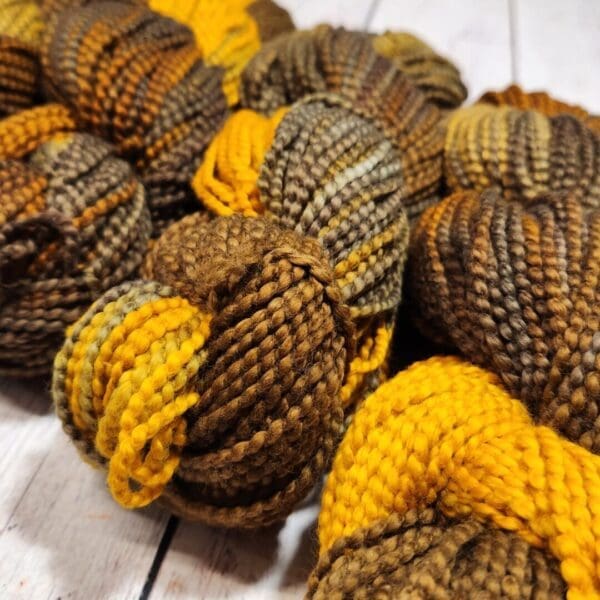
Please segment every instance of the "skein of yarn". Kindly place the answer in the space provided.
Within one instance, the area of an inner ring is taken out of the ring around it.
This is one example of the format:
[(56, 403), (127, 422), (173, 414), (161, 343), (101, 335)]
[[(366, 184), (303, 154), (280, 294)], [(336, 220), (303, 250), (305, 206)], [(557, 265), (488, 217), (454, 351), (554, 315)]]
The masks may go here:
[(135, 273), (146, 249), (150, 228), (150, 219), (141, 186), (126, 163), (116, 158), (111, 148), (101, 140), (73, 132), (75, 124), (65, 107), (49, 105), (16, 114), (0, 122), (0, 178), (2, 185), (0, 196), (0, 373), (8, 375), (31, 376), (49, 373), (56, 352), (62, 343), (65, 331), (101, 293)]
[(467, 96), (467, 90), (461, 79), (459, 70), (452, 62), (436, 53), (430, 46), (415, 36), (405, 32), (396, 32), (388, 31), (383, 34), (373, 36), (373, 46), (378, 53), (388, 58), (424, 93), (428, 100), (436, 104), (443, 109), (451, 109), (460, 106)]
[(308, 583), (307, 599), (326, 600), (333, 598), (350, 598), (358, 600), (409, 598), (532, 600), (540, 598), (556, 600), (565, 598), (566, 590), (557, 561), (548, 553), (534, 547), (514, 533), (501, 530), (473, 518), (449, 519), (436, 507), (409, 511), (402, 515), (392, 514), (335, 541), (331, 548), (321, 555)]
[(443, 132), (439, 125), (440, 112), (412, 82), (388, 59), (376, 52), (372, 38), (366, 34), (319, 26), (313, 30), (293, 32), (279, 36), (259, 51), (243, 72), (240, 97), (242, 106), (269, 116), (310, 94), (327, 93), (338, 95), (351, 105), (354, 113), (373, 124), (393, 146), (402, 165), (403, 199), (409, 218), (414, 218), (427, 206), (438, 199), (442, 171)]
[(38, 103), (40, 86), (40, 71), (39, 58), (36, 52), (27, 44), (5, 35), (0, 35), (0, 118), (20, 111), (29, 108)]
[[(563, 109), (549, 98), (528, 96), (522, 103), (533, 105), (526, 110), (506, 105), (495, 106), (488, 101), (493, 97), (488, 95), (486, 101), (454, 112), (448, 120), (444, 159), (444, 171), (447, 185), (451, 190), (466, 189), (482, 190), (492, 187), (500, 190), (506, 199), (531, 199), (548, 192), (570, 191), (588, 208), (600, 208), (600, 138), (587, 119), (581, 120), (570, 114), (578, 111)], [(516, 94), (509, 91), (505, 96), (511, 98)]]
[[(328, 552), (338, 540), (395, 515), (410, 522), (416, 518), (409, 511), (436, 508), (452, 519), (469, 517), (518, 535), (529, 544), (552, 554), (560, 564), (560, 571), (570, 600), (600, 597), (599, 550), (596, 542), (600, 518), (600, 504), (596, 491), (600, 489), (600, 457), (564, 439), (551, 429), (533, 424), (526, 408), (503, 389), (494, 375), (453, 357), (435, 357), (411, 367), (384, 384), (359, 407), (338, 451), (324, 490), (318, 530), (321, 554)], [(529, 559), (545, 572), (546, 592), (559, 592), (551, 565), (546, 559), (539, 560), (530, 554)], [(416, 544), (422, 532), (424, 548), (428, 547), (430, 532), (426, 526), (415, 529), (409, 540)], [(443, 560), (431, 565), (439, 574), (447, 568)], [(520, 584), (531, 590), (532, 581), (522, 577)], [(498, 556), (499, 568), (511, 558)], [(340, 585), (347, 585), (343, 570), (339, 579)], [(518, 589), (516, 597), (532, 597)], [(384, 561), (378, 568), (384, 573), (387, 566)]]
[(166, 230), (150, 251), (143, 272), (149, 280), (125, 284), (104, 294), (71, 329), (55, 363), (52, 394), (66, 431), (88, 460), (107, 467), (110, 492), (123, 506), (134, 508), (158, 499), (178, 515), (228, 527), (253, 528), (283, 519), (310, 490), (328, 466), (342, 431), (343, 413), (340, 392), (353, 345), (354, 327), (329, 263), (318, 242), (282, 228), (265, 218), (219, 217), (210, 222), (203, 212), (186, 217)]
[(423, 331), (435, 339), (455, 347), (471, 361), (488, 367), (498, 374), (509, 392), (523, 400), (537, 421), (549, 425), (596, 453), (600, 452), (600, 374), (596, 357), (600, 340), (599, 328), (600, 210), (591, 210), (587, 215), (575, 197), (553, 194), (524, 203), (504, 200), (497, 191), (490, 190), (481, 194), (473, 191), (457, 192), (423, 214), (411, 237), (408, 282), (412, 301), (420, 317)]

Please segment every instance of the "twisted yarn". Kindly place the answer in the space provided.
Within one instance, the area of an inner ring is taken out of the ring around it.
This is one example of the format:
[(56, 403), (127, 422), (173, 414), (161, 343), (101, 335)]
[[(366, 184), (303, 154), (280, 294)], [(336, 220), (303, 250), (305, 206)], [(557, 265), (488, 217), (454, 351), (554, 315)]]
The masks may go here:
[(178, 0), (149, 0), (149, 7), (156, 12), (172, 18), (190, 27), (194, 33), (196, 42), (200, 50), (205, 63), (210, 66), (224, 67), (223, 90), (230, 105), (235, 105), (239, 98), (239, 81), (242, 70), (263, 43), (284, 32), (293, 30), (294, 26), (288, 12), (270, 0), (197, 0), (191, 3)]
[(362, 600), (398, 598), (405, 599), (512, 599), (563, 599), (566, 591), (556, 560), (548, 553), (535, 548), (513, 533), (497, 529), (473, 518), (451, 520), (434, 507), (419, 510), (412, 509), (401, 515), (395, 513), (336, 541), (328, 551), (322, 554), (310, 578), (306, 597), (316, 600), (335, 598), (350, 598)]
[(29, 46), (30, 48), (39, 46), (44, 26), (43, 17), (37, 0), (0, 0), (0, 36), (6, 36)]
[(242, 74), (241, 102), (244, 107), (269, 115), (282, 107), (287, 106), (309, 94), (329, 92), (342, 97), (351, 107), (355, 114), (372, 123), (394, 147), (402, 164), (403, 200), (409, 218), (417, 216), (426, 206), (435, 201), (440, 187), (443, 134), (439, 126), (440, 113), (392, 62), (375, 51), (371, 38), (365, 34), (321, 26), (311, 31), (298, 31), (282, 35), (263, 47), (250, 62)]
[(200, 212), (173, 224), (154, 244), (144, 267), (144, 275), (154, 281), (129, 283), (112, 290), (95, 303), (71, 330), (54, 366), (53, 397), (66, 431), (89, 460), (107, 466), (110, 491), (126, 507), (143, 506), (157, 497), (176, 514), (218, 525), (247, 528), (261, 526), (284, 518), (298, 501), (305, 496), (327, 467), (342, 430), (343, 412), (339, 394), (353, 341), (353, 326), (327, 260), (317, 242), (278, 227), (271, 220), (234, 216), (209, 220)]
[(338, 539), (395, 514), (401, 517), (414, 509), (421, 510), (438, 502), (441, 510), (451, 518), (471, 516), (517, 534), (530, 544), (546, 549), (559, 561), (561, 574), (567, 586), (569, 600), (600, 598), (600, 549), (597, 543), (600, 525), (600, 458), (561, 437), (550, 428), (534, 425), (524, 406), (506, 392), (492, 374), (453, 357), (436, 357), (422, 363), (417, 363), (380, 387), (359, 408), (339, 448), (324, 491), (319, 523), (319, 538), (322, 552), (327, 552)]
[(0, 178), (2, 185), (0, 196), (0, 370), (2, 374), (30, 376), (48, 372), (65, 331), (102, 292), (135, 273), (145, 252), (150, 229), (150, 220), (141, 186), (126, 163), (115, 158), (111, 148), (102, 141), (83, 134), (66, 133), (73, 125), (64, 109), (58, 106), (45, 106), (18, 114), (0, 122)]
[(378, 53), (392, 61), (425, 95), (427, 99), (444, 109), (456, 108), (462, 104), (467, 96), (467, 90), (461, 79), (459, 70), (452, 62), (436, 53), (430, 46), (415, 36), (405, 32), (396, 32), (388, 31), (383, 34), (373, 36), (373, 46)]
[(565, 103), (554, 98), (545, 92), (534, 92), (528, 93), (523, 90), (518, 85), (512, 85), (501, 91), (487, 91), (479, 101), (498, 106), (508, 105), (523, 110), (534, 110), (551, 117), (563, 114), (568, 114), (577, 118), (599, 134), (600, 132), (600, 118), (587, 112), (584, 108), (578, 106)]
[(319, 240), (330, 260), (336, 281), (361, 333), (358, 355), (348, 378), (355, 383), (344, 389), (345, 402), (351, 403), (375, 386), (384, 375), (392, 336), (394, 314), (400, 302), (403, 269), (408, 241), (408, 225), (402, 202), (402, 167), (390, 143), (372, 123), (353, 112), (348, 104), (334, 95), (309, 96), (288, 109), (280, 109), (270, 118), (249, 110), (238, 111), (228, 120), (207, 151), (205, 159), (193, 181), (195, 191), (209, 209), (223, 216), (239, 212), (251, 216), (265, 214), (284, 227)]
[(0, 118), (31, 107), (39, 101), (40, 75), (39, 58), (33, 48), (27, 44), (8, 36), (0, 35)]
[(423, 330), (439, 340), (451, 344), (472, 361), (488, 367), (498, 374), (511, 394), (522, 399), (538, 422), (550, 425), (568, 437), (596, 453), (600, 451), (599, 403), (600, 395), (598, 313), (600, 308), (598, 278), (600, 267), (600, 211), (595, 210), (586, 215), (576, 199), (562, 195), (551, 195), (524, 204), (505, 200), (495, 191), (480, 193), (467, 191), (456, 193), (425, 213), (413, 232), (409, 254), (409, 286), (422, 320)]
[[(570, 191), (588, 208), (600, 207), (600, 136), (584, 122), (547, 102), (545, 111), (560, 113), (555, 116), (548, 116), (537, 110), (526, 110), (483, 103), (455, 111), (449, 119), (445, 144), (444, 167), (446, 182), (450, 189), (473, 189), (481, 191), (491, 187), (498, 188), (507, 199), (532, 199), (543, 193)], [(533, 99), (538, 107), (543, 100)]]

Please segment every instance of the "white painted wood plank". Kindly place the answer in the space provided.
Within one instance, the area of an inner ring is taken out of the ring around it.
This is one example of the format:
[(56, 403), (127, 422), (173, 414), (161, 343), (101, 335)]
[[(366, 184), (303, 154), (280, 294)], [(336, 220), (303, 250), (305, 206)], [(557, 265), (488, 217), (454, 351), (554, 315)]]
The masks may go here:
[(314, 500), (290, 515), (284, 527), (253, 533), (216, 530), (195, 523), (181, 522), (160, 570), (149, 600), (161, 600), (165, 598), (172, 600), (220, 600), (225, 599), (248, 600), (291, 600), (303, 598), (308, 577), (316, 561), (317, 547), (315, 528), (318, 506)]
[(532, 0), (522, 1), (512, 0), (515, 40), (516, 78), (520, 85), (529, 91), (544, 89), (559, 99), (582, 105), (592, 112), (600, 113), (600, 80), (598, 73), (600, 62), (600, 2), (596, 0), (572, 0), (565, 2), (542, 0)]
[(321, 23), (329, 23), (335, 25), (344, 26), (350, 29), (364, 29), (367, 17), (373, 1), (369, 0), (278, 0), (278, 3), (290, 12), (297, 28), (308, 28)]
[(469, 91), (469, 100), (475, 100), (486, 90), (504, 87), (512, 81), (510, 25), (508, 0), (462, 0), (456, 3), (445, 0), (423, 0), (416, 2), (406, 2), (395, 0), (381, 0), (374, 14), (370, 29), (377, 31), (393, 30), (408, 31), (420, 37), (438, 51), (452, 60), (459, 68)]
[(110, 497), (105, 487), (103, 474), (83, 463), (61, 429), (59, 423), (39, 389), (2, 381), (0, 385), (0, 467), (2, 474), (2, 500), (0, 507), (0, 598), (15, 599), (43, 598), (56, 599), (60, 597), (73, 599), (104, 598), (135, 599), (139, 597), (166, 525), (167, 515), (156, 509), (133, 513), (120, 508)]

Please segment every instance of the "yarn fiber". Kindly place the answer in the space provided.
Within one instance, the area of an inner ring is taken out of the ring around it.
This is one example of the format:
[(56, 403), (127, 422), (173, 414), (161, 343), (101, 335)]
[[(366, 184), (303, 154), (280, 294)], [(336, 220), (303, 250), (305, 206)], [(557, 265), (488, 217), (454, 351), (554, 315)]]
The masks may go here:
[(392, 61), (425, 95), (428, 100), (436, 104), (443, 109), (455, 108), (461, 105), (467, 97), (467, 90), (461, 79), (459, 70), (453, 63), (433, 50), (430, 46), (414, 35), (404, 32), (396, 32), (388, 31), (383, 34), (373, 36), (373, 46), (378, 53)]
[(494, 375), (453, 357), (435, 357), (422, 363), (417, 363), (384, 384), (359, 407), (338, 451), (324, 491), (318, 529), (322, 553), (327, 552), (338, 539), (395, 514), (403, 517), (412, 510), (421, 510), (436, 503), (449, 518), (472, 517), (518, 535), (528, 543), (548, 550), (559, 562), (570, 600), (600, 598), (599, 549), (596, 542), (600, 520), (600, 457), (564, 439), (551, 429), (533, 423), (524, 406), (506, 392)]
[(357, 115), (373, 123), (394, 146), (402, 165), (403, 187), (403, 201), (409, 218), (417, 216), (426, 206), (435, 201), (440, 187), (443, 134), (439, 126), (440, 113), (392, 62), (375, 51), (370, 35), (321, 26), (313, 30), (292, 32), (282, 35), (263, 47), (250, 62), (242, 74), (241, 99), (242, 106), (268, 115), (313, 93), (331, 93), (342, 97)]
[(284, 32), (293, 30), (294, 26), (288, 12), (270, 0), (196, 0), (190, 3), (179, 0), (149, 0), (149, 7), (156, 12), (172, 18), (190, 27), (194, 33), (196, 42), (200, 50), (205, 63), (210, 66), (219, 66), (224, 68), (223, 90), (230, 105), (235, 105), (239, 98), (239, 81), (242, 70), (263, 43)]
[(0, 35), (0, 118), (31, 107), (39, 101), (40, 75), (39, 58), (31, 46), (9, 36)]
[(412, 298), (421, 318), (424, 332), (459, 349), (469, 360), (488, 367), (498, 374), (511, 394), (522, 399), (538, 422), (551, 426), (596, 453), (600, 451), (598, 363), (598, 272), (600, 268), (600, 210), (591, 211), (586, 217), (580, 204), (572, 197), (553, 195), (523, 204), (504, 200), (495, 190), (482, 193), (469, 191), (456, 193), (425, 213), (413, 232), (409, 254), (409, 278)]
[(358, 600), (387, 599), (470, 599), (474, 600), (523, 599), (563, 599), (566, 591), (556, 560), (548, 553), (535, 548), (513, 533), (497, 529), (473, 518), (461, 519), (449, 519), (434, 507), (418, 510), (410, 510), (403, 515), (393, 514), (336, 541), (330, 550), (322, 554), (310, 578), (306, 597), (316, 600), (351, 598)]
[[(56, 352), (62, 343), (64, 332), (102, 292), (135, 273), (145, 252), (150, 229), (150, 220), (142, 188), (127, 164), (115, 157), (111, 148), (102, 141), (83, 134), (56, 134), (61, 117), (61, 107), (41, 107), (13, 117), (0, 124), (0, 178), (2, 182), (0, 197), (0, 374), (31, 376), (49, 372)], [(56, 121), (44, 120), (33, 126), (40, 115), (56, 117)], [(16, 126), (22, 137), (13, 136)], [(35, 150), (26, 160), (25, 155)]]
[[(452, 190), (463, 189), (483, 190), (492, 187), (499, 189), (507, 199), (530, 199), (549, 192), (571, 192), (588, 208), (600, 207), (600, 138), (596, 132), (579, 119), (569, 114), (546, 115), (536, 110), (522, 110), (506, 106), (496, 106), (486, 103), (480, 103), (468, 108), (456, 110), (449, 119), (445, 143), (444, 168), (447, 186)], [(554, 106), (549, 111), (559, 110)]]
[(204, 213), (188, 216), (166, 230), (153, 246), (143, 269), (149, 281), (128, 283), (113, 289), (95, 303), (71, 330), (54, 366), (53, 397), (66, 431), (88, 460), (108, 467), (108, 484), (114, 497), (127, 508), (142, 506), (157, 498), (179, 516), (230, 527), (253, 528), (283, 519), (327, 469), (342, 430), (343, 412), (339, 393), (353, 344), (353, 325), (324, 253), (316, 241), (280, 228), (268, 219), (233, 216), (209, 221)]
[(408, 224), (402, 201), (402, 167), (390, 143), (372, 123), (353, 112), (348, 104), (335, 96), (323, 94), (309, 97), (268, 117), (245, 109), (232, 115), (208, 148), (205, 159), (193, 181), (194, 189), (207, 208), (223, 216), (239, 212), (249, 216), (264, 214), (283, 227), (319, 240), (330, 260), (336, 281), (361, 333), (357, 358), (349, 377), (355, 384), (343, 389), (346, 400), (350, 405), (362, 394), (376, 386), (384, 374), (392, 336), (394, 314), (400, 302), (403, 270), (408, 242)]

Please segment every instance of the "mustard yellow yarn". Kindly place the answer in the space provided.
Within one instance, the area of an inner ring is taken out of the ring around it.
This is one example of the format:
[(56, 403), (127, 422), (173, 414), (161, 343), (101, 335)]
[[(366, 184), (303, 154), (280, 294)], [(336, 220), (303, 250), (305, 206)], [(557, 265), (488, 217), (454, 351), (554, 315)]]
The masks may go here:
[(253, 0), (165, 0), (150, 0), (149, 5), (152, 10), (185, 24), (194, 32), (196, 42), (202, 53), (205, 63), (212, 66), (222, 66), (225, 70), (223, 89), (230, 105), (236, 104), (239, 97), (239, 78), (244, 67), (261, 46), (260, 32), (257, 24), (247, 10)]
[(159, 496), (179, 464), (180, 450), (184, 446), (186, 425), (182, 415), (200, 400), (197, 393), (185, 391), (187, 382), (196, 374), (205, 357), (201, 350), (209, 334), (210, 318), (180, 297), (142, 298), (138, 309), (123, 316), (126, 307), (135, 301), (135, 296), (127, 295), (107, 304), (79, 333), (66, 366), (65, 391), (74, 422), (83, 435), (92, 438), (98, 454), (108, 462), (108, 485), (115, 499), (124, 507), (133, 508), (146, 505)]
[(36, 0), (0, 0), (0, 35), (5, 35), (34, 46), (39, 45), (40, 39), (43, 32), (44, 26), (40, 9)]
[(568, 598), (580, 600), (600, 597), (600, 457), (562, 438), (551, 429), (533, 423), (524, 406), (505, 392), (494, 375), (453, 357), (436, 357), (411, 367), (383, 385), (363, 403), (357, 412), (336, 456), (324, 493), (319, 524), (319, 535), (322, 553), (331, 547), (334, 541), (393, 513), (404, 514), (411, 509), (424, 507), (437, 501), (447, 516), (473, 516), (519, 534), (529, 543), (549, 549), (561, 563), (561, 573), (569, 587)]
[(218, 215), (227, 216), (238, 213), (248, 216), (256, 216), (264, 213), (264, 208), (260, 201), (258, 185), (259, 172), (265, 156), (273, 141), (277, 127), (287, 112), (287, 108), (282, 108), (269, 117), (250, 110), (241, 110), (233, 114), (212, 141), (205, 154), (204, 159), (192, 182), (192, 186), (196, 194), (208, 209)]

